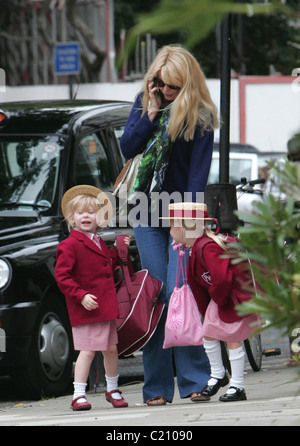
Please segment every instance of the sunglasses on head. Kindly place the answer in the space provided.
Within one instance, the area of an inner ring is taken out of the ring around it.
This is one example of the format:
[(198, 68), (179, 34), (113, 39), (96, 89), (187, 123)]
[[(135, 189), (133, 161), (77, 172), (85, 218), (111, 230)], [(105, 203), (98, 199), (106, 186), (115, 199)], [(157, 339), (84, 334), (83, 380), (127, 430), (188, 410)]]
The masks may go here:
[(153, 80), (154, 83), (156, 87), (160, 88), (164, 88), (166, 85), (169, 89), (174, 90), (180, 90), (180, 87), (172, 85), (166, 84), (163, 81), (163, 80), (157, 77), (156, 76)]

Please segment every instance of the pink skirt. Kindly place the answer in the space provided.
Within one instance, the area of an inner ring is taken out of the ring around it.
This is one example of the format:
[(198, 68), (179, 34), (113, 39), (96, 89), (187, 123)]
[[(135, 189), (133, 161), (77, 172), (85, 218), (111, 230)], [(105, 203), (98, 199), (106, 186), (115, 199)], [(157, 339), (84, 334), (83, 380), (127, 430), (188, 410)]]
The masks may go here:
[(239, 342), (246, 339), (251, 336), (251, 334), (256, 327), (261, 326), (256, 324), (260, 321), (260, 317), (258, 315), (254, 314), (247, 316), (236, 322), (230, 323), (223, 322), (220, 318), (218, 312), (218, 305), (211, 299), (207, 308), (203, 324), (203, 336), (211, 337), (211, 338), (227, 342)]
[(74, 345), (74, 349), (80, 351), (106, 351), (109, 345), (116, 345), (118, 342), (118, 338), (115, 321), (108, 321), (92, 323), (84, 324), (72, 327), (73, 341)]

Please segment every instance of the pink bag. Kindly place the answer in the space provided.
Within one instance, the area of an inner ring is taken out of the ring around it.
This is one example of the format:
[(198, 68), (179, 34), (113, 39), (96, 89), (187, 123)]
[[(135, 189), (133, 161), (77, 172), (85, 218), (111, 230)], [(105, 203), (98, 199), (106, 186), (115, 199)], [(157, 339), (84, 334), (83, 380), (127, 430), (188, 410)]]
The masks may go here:
[[(191, 289), (187, 283), (186, 274), (186, 266), (185, 251), (181, 251), (179, 246), (178, 255), (176, 279), (176, 285), (170, 299), (165, 327), (165, 337), (163, 347), (164, 349), (175, 346), (203, 345), (202, 329), (202, 324), (199, 311)], [(180, 273), (182, 273), (183, 281), (182, 287), (178, 288)], [(184, 269), (183, 266), (183, 258), (184, 260)]]

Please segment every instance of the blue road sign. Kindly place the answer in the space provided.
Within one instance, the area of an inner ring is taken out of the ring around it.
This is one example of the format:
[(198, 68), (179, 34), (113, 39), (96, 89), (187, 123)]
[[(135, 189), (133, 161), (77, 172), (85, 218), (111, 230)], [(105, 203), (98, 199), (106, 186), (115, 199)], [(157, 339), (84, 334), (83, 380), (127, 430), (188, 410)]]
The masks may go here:
[(54, 66), (55, 74), (60, 75), (67, 75), (78, 74), (80, 73), (79, 42), (69, 42), (67, 43), (62, 43), (56, 44), (54, 58)]

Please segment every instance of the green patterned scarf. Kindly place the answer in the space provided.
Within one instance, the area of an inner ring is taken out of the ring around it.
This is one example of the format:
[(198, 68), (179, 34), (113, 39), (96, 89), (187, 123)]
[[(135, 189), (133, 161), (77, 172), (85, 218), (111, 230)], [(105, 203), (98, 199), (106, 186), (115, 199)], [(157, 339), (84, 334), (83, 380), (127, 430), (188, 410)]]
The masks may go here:
[(168, 110), (164, 110), (160, 119), (158, 127), (153, 137), (148, 142), (139, 165), (137, 174), (132, 192), (144, 192), (150, 194), (153, 192), (160, 192), (162, 184), (164, 180), (166, 169), (167, 169), (172, 145), (169, 139), (168, 134), (169, 108)]

